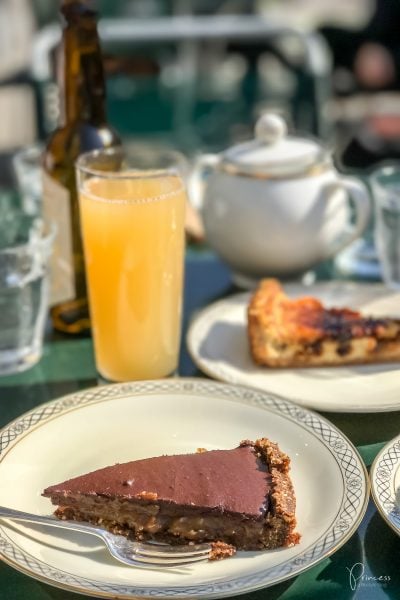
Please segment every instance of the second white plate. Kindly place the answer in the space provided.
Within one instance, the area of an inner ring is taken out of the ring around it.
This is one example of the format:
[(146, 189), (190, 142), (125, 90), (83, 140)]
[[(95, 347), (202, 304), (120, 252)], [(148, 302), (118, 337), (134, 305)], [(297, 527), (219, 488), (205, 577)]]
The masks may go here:
[(400, 536), (400, 435), (388, 443), (379, 453), (376, 457), (370, 471), (370, 476), (372, 496), (379, 511), (390, 527)]
[[(250, 293), (231, 296), (208, 307), (197, 316), (190, 328), (187, 339), (189, 352), (195, 362), (203, 372), (221, 381), (250, 385), (282, 396), (304, 406), (327, 412), (386, 412), (400, 410), (400, 363), (299, 369), (276, 369), (259, 367), (253, 363), (249, 353), (246, 326), (246, 311)], [(285, 291), (292, 297), (311, 295), (317, 297), (328, 306), (347, 306), (359, 310), (368, 315), (400, 317), (400, 294), (391, 292), (379, 284), (359, 284), (343, 282), (318, 283), (308, 287), (295, 284), (285, 285)]]

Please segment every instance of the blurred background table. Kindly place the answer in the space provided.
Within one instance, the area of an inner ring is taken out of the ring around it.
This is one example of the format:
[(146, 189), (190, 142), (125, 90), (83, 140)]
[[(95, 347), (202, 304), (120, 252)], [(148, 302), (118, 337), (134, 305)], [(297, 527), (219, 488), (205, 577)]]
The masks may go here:
[[(373, 600), (396, 599), (400, 588), (400, 572), (398, 566), (400, 540), (380, 517), (371, 501), (366, 515), (358, 530), (346, 544), (332, 556), (300, 576), (273, 587), (243, 596), (249, 600), (276, 599), (285, 600), (340, 599)], [(38, 365), (22, 374), (0, 378), (0, 426), (3, 426), (26, 411), (40, 404), (69, 393), (100, 384), (97, 377), (93, 357), (91, 338), (71, 339), (55, 335), (50, 329), (47, 335), (44, 356)], [(188, 326), (195, 313), (215, 300), (238, 291), (232, 285), (229, 271), (207, 248), (192, 249), (187, 250), (186, 269), (184, 322), (179, 370), (179, 376), (202, 376), (191, 360), (186, 350), (185, 339)], [(358, 447), (368, 467), (384, 442), (395, 436), (400, 428), (400, 413), (365, 415), (332, 414), (325, 415), (340, 427)], [(4, 563), (0, 563), (0, 600), (77, 600), (82, 596), (46, 585), (19, 573)], [(364, 563), (366, 576), (370, 578), (361, 582), (356, 591), (351, 590), (348, 570), (356, 563)], [(390, 576), (390, 581), (379, 582), (378, 577)], [(325, 274), (329, 272), (330, 266), (326, 265)]]

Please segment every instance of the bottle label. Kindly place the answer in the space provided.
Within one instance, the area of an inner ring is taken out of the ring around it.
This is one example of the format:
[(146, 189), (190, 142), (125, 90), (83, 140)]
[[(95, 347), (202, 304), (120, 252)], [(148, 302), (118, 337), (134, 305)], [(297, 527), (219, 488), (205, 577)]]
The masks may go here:
[(50, 266), (50, 306), (71, 300), (75, 297), (75, 289), (73, 259), (72, 228), (70, 206), (70, 195), (68, 190), (47, 173), (43, 171), (43, 212), (45, 219), (54, 222), (56, 225), (57, 229)]

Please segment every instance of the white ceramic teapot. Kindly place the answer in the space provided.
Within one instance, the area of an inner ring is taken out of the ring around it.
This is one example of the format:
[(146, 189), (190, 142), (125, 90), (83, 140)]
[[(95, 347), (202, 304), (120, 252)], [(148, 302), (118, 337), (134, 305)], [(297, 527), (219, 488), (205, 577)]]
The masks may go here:
[[(368, 221), (370, 210), (369, 196), (366, 187), (356, 179), (340, 176), (334, 167), (329, 152), (314, 140), (288, 136), (285, 122), (275, 114), (264, 114), (256, 124), (254, 140), (235, 146), (219, 155), (206, 155), (201, 158), (194, 177), (206, 182), (201, 207), (207, 240), (210, 245), (231, 268), (238, 283), (247, 286), (262, 277), (271, 275), (285, 277), (301, 273), (334, 255), (363, 233)], [(205, 168), (211, 172), (204, 180)]]

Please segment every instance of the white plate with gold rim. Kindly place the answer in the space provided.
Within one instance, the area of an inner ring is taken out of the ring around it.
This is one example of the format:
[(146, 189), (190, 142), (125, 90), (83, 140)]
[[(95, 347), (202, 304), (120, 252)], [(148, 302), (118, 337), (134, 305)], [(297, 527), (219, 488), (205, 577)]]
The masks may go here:
[(370, 477), (372, 496), (379, 512), (391, 528), (400, 536), (400, 435), (399, 435), (387, 443), (377, 455), (370, 469)]
[(275, 440), (292, 459), (292, 476), (297, 498), (297, 529), (302, 535), (300, 544), (294, 547), (262, 552), (241, 552), (227, 560), (173, 569), (144, 569), (127, 567), (114, 561), (103, 547), (91, 538), (38, 526), (32, 529), (22, 524), (0, 524), (0, 556), (10, 565), (37, 579), (59, 587), (100, 597), (119, 598), (157, 597), (162, 598), (222, 598), (269, 586), (299, 574), (339, 549), (354, 533), (364, 514), (368, 498), (367, 474), (362, 460), (348, 439), (336, 428), (320, 416), (267, 393), (244, 387), (228, 385), (201, 379), (170, 379), (166, 380), (105, 386), (80, 392), (40, 406), (20, 417), (0, 432), (0, 504), (33, 513), (50, 514), (50, 502), (41, 496), (42, 490), (48, 485), (109, 464), (158, 455), (191, 452), (200, 447), (211, 448), (233, 448), (244, 438), (253, 439), (263, 436)]
[[(209, 306), (199, 313), (192, 323), (187, 336), (188, 349), (194, 361), (202, 371), (212, 377), (226, 382), (253, 386), (285, 397), (300, 405), (322, 411), (335, 412), (384, 412), (400, 410), (400, 363), (291, 369), (285, 368), (277, 369), (257, 366), (252, 360), (249, 351), (246, 326), (246, 311), (251, 293), (243, 293), (228, 297)], [(345, 282), (329, 282), (305, 286), (294, 284), (283, 285), (290, 298), (311, 295), (320, 299), (326, 306), (347, 307), (362, 311), (366, 315), (400, 317), (400, 293), (390, 291), (381, 284), (361, 284)]]

